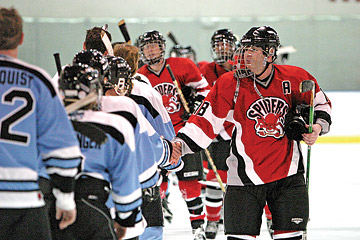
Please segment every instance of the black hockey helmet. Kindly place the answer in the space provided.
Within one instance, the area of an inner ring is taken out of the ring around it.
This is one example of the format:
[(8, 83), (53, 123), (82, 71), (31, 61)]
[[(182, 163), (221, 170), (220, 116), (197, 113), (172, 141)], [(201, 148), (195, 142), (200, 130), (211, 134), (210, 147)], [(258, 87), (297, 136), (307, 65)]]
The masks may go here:
[(109, 69), (109, 65), (107, 60), (102, 53), (94, 49), (89, 49), (91, 50), (85, 50), (81, 51), (76, 54), (75, 55), (73, 59), (73, 64), (79, 64), (79, 63), (88, 65), (98, 70), (99, 71), (99, 75), (100, 81), (103, 81), (104, 77), (106, 77), (108, 73)]
[(196, 53), (194, 49), (189, 45), (174, 45), (171, 49), (169, 55), (171, 57), (175, 57), (188, 58), (194, 60), (192, 61), (196, 61)]
[(102, 89), (101, 84), (99, 78), (98, 70), (95, 69), (85, 64), (75, 64), (71, 65), (66, 65), (64, 69), (61, 72), (59, 79), (59, 89), (65, 103), (66, 104), (77, 101), (82, 99), (94, 91), (98, 95), (98, 100), (97, 102), (99, 106), (102, 93)]
[(211, 38), (211, 55), (213, 59), (217, 64), (221, 64), (226, 62), (232, 59), (233, 54), (236, 49), (236, 38), (231, 30), (227, 29), (219, 29), (221, 30), (216, 30), (213, 34)]
[[(277, 32), (272, 28), (268, 26), (264, 26), (260, 27), (253, 27), (244, 35), (240, 41), (241, 47), (237, 49), (234, 54), (233, 61), (233, 68), (235, 77), (239, 78), (243, 78), (248, 77), (253, 75), (258, 76), (262, 74), (267, 70), (271, 63), (275, 61), (277, 52), (280, 42)], [(251, 57), (256, 48), (260, 48), (264, 56), (258, 59)]]
[(129, 65), (123, 58), (119, 57), (110, 56), (108, 58), (110, 69), (107, 84), (112, 86), (112, 88), (115, 88), (116, 92), (120, 95), (124, 95), (129, 92), (130, 89), (131, 91), (131, 68)]
[[(141, 58), (142, 61), (146, 64), (152, 65), (158, 63), (164, 58), (165, 54), (166, 44), (165, 45), (166, 40), (162, 34), (156, 30), (151, 30), (153, 31), (145, 32), (144, 34), (140, 35), (138, 40), (139, 47), (139, 51)], [(160, 54), (159, 56), (155, 56), (153, 57), (147, 58), (144, 53), (144, 47), (148, 44), (156, 44), (159, 46)]]
[(276, 31), (272, 28), (268, 26), (263, 26), (259, 27), (253, 27), (244, 35), (240, 41), (242, 47), (251, 46), (260, 47), (268, 54), (270, 54), (270, 49), (274, 47), (274, 51), (271, 55), (276, 56), (276, 52), (279, 46), (280, 46), (280, 42), (279, 37)]

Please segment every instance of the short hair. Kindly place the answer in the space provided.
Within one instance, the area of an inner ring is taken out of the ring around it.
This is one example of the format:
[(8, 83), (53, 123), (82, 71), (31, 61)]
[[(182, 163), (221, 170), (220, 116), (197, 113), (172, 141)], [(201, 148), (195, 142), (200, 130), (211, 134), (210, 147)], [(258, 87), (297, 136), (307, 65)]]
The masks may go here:
[(94, 49), (101, 52), (103, 55), (107, 49), (101, 38), (101, 31), (105, 31), (111, 43), (112, 39), (111, 34), (107, 31), (99, 27), (95, 27), (91, 29), (88, 29), (87, 31), (85, 41), (85, 46), (86, 50)]
[(131, 68), (131, 76), (134, 76), (138, 68), (139, 54), (138, 48), (134, 46), (124, 43), (120, 44), (116, 44), (114, 47), (114, 55), (117, 57), (121, 57), (128, 63)]
[(0, 50), (7, 50), (16, 49), (20, 43), (22, 38), (23, 28), (23, 21), (20, 15), (16, 9), (12, 8), (9, 9), (5, 8), (0, 8)]

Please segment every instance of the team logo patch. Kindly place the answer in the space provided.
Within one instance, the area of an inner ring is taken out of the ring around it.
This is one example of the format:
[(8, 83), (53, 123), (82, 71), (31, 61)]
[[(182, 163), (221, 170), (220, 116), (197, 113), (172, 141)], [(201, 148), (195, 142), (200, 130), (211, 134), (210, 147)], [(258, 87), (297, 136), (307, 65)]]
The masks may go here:
[(180, 100), (175, 87), (173, 84), (166, 82), (165, 83), (161, 83), (153, 87), (162, 95), (162, 97), (163, 103), (169, 114), (172, 114), (179, 111), (180, 109)]
[(261, 137), (270, 137), (279, 138), (283, 137), (285, 133), (284, 128), (285, 116), (289, 109), (288, 104), (283, 99), (275, 97), (266, 97), (266, 98), (258, 100), (251, 105), (247, 111), (247, 117), (255, 121), (255, 125), (254, 127), (257, 135)]
[(292, 218), (291, 221), (292, 222), (296, 224), (301, 224), (299, 223), (303, 222), (303, 218)]

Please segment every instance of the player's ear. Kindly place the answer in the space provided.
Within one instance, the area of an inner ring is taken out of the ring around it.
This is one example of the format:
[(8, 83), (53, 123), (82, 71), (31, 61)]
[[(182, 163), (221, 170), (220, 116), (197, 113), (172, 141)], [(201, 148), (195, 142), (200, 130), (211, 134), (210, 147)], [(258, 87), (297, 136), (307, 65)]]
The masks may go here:
[(85, 41), (83, 44), (83, 50), (87, 50), (85, 45)]
[(19, 44), (20, 45), (23, 43), (24, 35), (22, 32), (21, 37)]

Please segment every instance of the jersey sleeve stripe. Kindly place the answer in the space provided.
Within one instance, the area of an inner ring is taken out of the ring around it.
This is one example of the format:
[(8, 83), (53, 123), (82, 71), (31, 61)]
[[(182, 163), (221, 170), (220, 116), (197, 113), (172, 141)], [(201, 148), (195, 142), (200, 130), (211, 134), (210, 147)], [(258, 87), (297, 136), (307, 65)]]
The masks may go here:
[(134, 100), (137, 104), (142, 105), (146, 108), (153, 118), (156, 118), (159, 114), (159, 113), (145, 97), (144, 99), (144, 97), (131, 94), (129, 97)]
[(43, 159), (45, 160), (53, 158), (62, 159), (70, 159), (83, 158), (83, 157), (78, 146), (72, 146), (70, 147), (69, 147), (58, 149), (55, 150), (42, 155)]
[(140, 198), (140, 200), (142, 196), (142, 192), (140, 188), (138, 188), (130, 194), (126, 195), (120, 195), (114, 192), (112, 192), (112, 196), (111, 194), (113, 201), (117, 204), (123, 204), (121, 205), (129, 204), (135, 202)]

